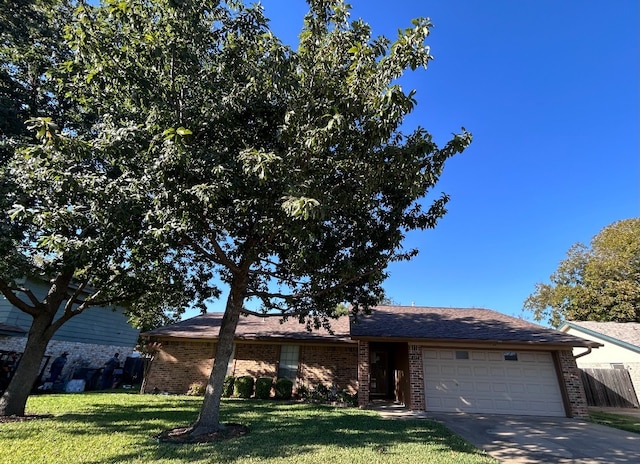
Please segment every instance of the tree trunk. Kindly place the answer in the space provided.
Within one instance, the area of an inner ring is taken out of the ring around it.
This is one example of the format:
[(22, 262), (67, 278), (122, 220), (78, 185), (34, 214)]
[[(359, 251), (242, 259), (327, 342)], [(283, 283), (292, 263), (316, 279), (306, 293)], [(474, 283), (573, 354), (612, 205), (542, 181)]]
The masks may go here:
[(192, 428), (191, 435), (196, 436), (214, 432), (225, 428), (220, 422), (220, 407), (223, 390), (223, 385), (228, 365), (233, 349), (233, 344), (236, 330), (244, 300), (243, 296), (246, 284), (232, 284), (231, 291), (228, 298), (224, 315), (221, 323), (213, 366), (206, 389), (203, 404), (198, 419)]
[(39, 372), (41, 363), (51, 336), (47, 330), (50, 326), (51, 320), (51, 314), (44, 313), (35, 317), (29, 332), (27, 342), (25, 348), (14, 375), (8, 387), (0, 399), (0, 416), (9, 416), (13, 415), (20, 416), (24, 416), (26, 403)]

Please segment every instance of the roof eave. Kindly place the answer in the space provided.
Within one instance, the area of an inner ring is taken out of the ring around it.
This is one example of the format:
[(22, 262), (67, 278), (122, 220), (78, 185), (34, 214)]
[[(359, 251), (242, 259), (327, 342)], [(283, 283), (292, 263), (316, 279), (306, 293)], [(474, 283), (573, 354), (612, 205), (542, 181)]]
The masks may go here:
[[(317, 338), (291, 337), (281, 336), (277, 337), (271, 336), (241, 336), (234, 336), (234, 341), (246, 341), (269, 342), (281, 341), (294, 342), (322, 343), (331, 344), (356, 344), (357, 342), (348, 338)], [(179, 339), (182, 340), (193, 340), (217, 342), (219, 336), (197, 335), (198, 336), (175, 333), (155, 333), (147, 332), (140, 335), (146, 338)]]
[(588, 340), (573, 342), (544, 341), (522, 340), (501, 340), (463, 339), (457, 338), (453, 339), (435, 338), (414, 338), (392, 337), (366, 336), (352, 336), (352, 340), (375, 342), (402, 342), (420, 344), (451, 344), (466, 345), (470, 344), (487, 345), (511, 345), (534, 346), (544, 346), (548, 348), (563, 349), (570, 347), (598, 348), (604, 346), (597, 342)]
[[(574, 323), (566, 320), (560, 328), (561, 329), (568, 327), (605, 340), (609, 342), (619, 346), (637, 353), (640, 353), (640, 347), (632, 344), (607, 335), (601, 333), (591, 329), (586, 328)], [(598, 345), (601, 347), (605, 345), (599, 343)]]

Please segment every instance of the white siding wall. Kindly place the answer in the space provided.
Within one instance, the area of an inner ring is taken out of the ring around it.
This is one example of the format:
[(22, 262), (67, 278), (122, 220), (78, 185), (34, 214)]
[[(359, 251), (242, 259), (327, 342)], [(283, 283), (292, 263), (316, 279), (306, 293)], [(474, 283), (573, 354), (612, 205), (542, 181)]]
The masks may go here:
[[(635, 352), (615, 344), (609, 341), (581, 331), (571, 328), (567, 328), (566, 333), (601, 343), (605, 346), (592, 350), (591, 354), (577, 358), (576, 361), (579, 368), (612, 368), (611, 364), (620, 363), (629, 371), (637, 395), (640, 397), (640, 353)], [(574, 356), (585, 352), (587, 348), (574, 348), (573, 352)]]

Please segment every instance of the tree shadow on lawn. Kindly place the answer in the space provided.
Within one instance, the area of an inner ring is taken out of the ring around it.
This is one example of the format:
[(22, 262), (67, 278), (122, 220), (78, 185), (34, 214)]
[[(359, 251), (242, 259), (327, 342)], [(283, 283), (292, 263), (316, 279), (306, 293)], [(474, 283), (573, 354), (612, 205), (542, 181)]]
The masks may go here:
[(333, 447), (341, 449), (361, 450), (366, 449), (389, 454), (394, 445), (413, 444), (430, 446), (438, 450), (472, 454), (482, 454), (478, 450), (450, 432), (441, 424), (425, 420), (391, 420), (381, 418), (377, 413), (353, 408), (345, 409), (319, 405), (280, 403), (269, 401), (239, 400), (226, 400), (222, 406), (222, 420), (226, 423), (239, 423), (249, 426), (249, 435), (210, 444), (186, 444), (180, 445), (159, 443), (152, 437), (159, 432), (158, 427), (169, 428), (188, 425), (197, 418), (196, 403), (190, 399), (181, 400), (174, 398), (169, 401), (147, 404), (120, 405), (116, 404), (96, 405), (96, 409), (84, 414), (64, 414), (57, 419), (86, 423), (88, 428), (77, 427), (75, 434), (91, 433), (96, 426), (108, 432), (129, 433), (140, 436), (141, 441), (134, 451), (122, 453), (99, 462), (129, 461), (144, 456), (150, 459), (175, 459), (189, 461), (204, 460), (222, 462), (231, 462), (241, 459), (282, 459), (293, 456), (316, 453), (319, 447)]

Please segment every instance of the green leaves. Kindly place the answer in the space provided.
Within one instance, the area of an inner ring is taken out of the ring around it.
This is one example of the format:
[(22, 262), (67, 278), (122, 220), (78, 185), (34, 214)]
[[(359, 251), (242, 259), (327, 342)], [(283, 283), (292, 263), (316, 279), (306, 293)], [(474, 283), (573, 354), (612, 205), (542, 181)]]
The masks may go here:
[(53, 138), (56, 134), (59, 129), (58, 125), (53, 122), (51, 117), (39, 117), (35, 118), (27, 119), (26, 124), (28, 129), (36, 132), (36, 138), (44, 143)]
[[(272, 33), (260, 7), (246, 7), (242, 2), (109, 0), (98, 6), (82, 2), (59, 18), (60, 59), (44, 68), (56, 86), (43, 91), (74, 111), (61, 115), (32, 114), (30, 126), (39, 142), (21, 143), (9, 170), (18, 180), (6, 209), (6, 219), (22, 238), (13, 244), (50, 259), (53, 267), (70, 258), (88, 276), (102, 282), (136, 268), (152, 273), (162, 265), (146, 259), (158, 256), (182, 270), (199, 295), (212, 294), (211, 275), (229, 283), (244, 282), (238, 293), (261, 299), (265, 309), (277, 307), (328, 314), (340, 302), (349, 301), (365, 309), (378, 301), (386, 265), (393, 260), (410, 258), (414, 253), (401, 250), (405, 232), (435, 226), (446, 211), (446, 194), (423, 206), (425, 196), (436, 184), (448, 158), (466, 149), (472, 136), (464, 130), (439, 148), (423, 128), (406, 135), (398, 130), (417, 102), (414, 90), (402, 88), (397, 81), (406, 71), (426, 66), (431, 57), (425, 42), (431, 27), (429, 19), (415, 19), (392, 40), (374, 36), (366, 22), (350, 19), (350, 6), (340, 0), (311, 2), (297, 51), (285, 46)], [(289, 295), (273, 297), (274, 287)]]
[(293, 217), (291, 218), (306, 220), (319, 218), (321, 216), (320, 203), (319, 201), (312, 198), (302, 197), (286, 196), (282, 198), (283, 199), (282, 208), (288, 216)]
[(192, 134), (192, 131), (183, 127), (176, 128), (178, 129), (173, 128), (169, 128), (163, 131), (162, 135), (163, 135), (165, 141), (171, 141), (176, 142), (180, 140), (184, 137)]
[(547, 320), (552, 326), (558, 326), (565, 320), (588, 321), (640, 322), (640, 218), (634, 218), (616, 222), (606, 227), (592, 239), (590, 248), (578, 243), (572, 246), (554, 274), (551, 275), (549, 284), (543, 283), (536, 284), (535, 292), (527, 298), (524, 304), (525, 309), (532, 311), (536, 320)]

